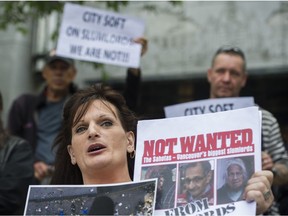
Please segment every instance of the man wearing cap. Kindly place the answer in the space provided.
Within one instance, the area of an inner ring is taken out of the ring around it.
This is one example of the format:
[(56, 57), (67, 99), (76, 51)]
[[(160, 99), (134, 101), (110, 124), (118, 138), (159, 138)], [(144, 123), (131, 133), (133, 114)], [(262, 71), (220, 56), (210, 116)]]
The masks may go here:
[(24, 138), (31, 144), (34, 150), (34, 175), (37, 181), (41, 181), (53, 171), (54, 155), (51, 149), (53, 141), (61, 125), (61, 120), (62, 108), (67, 98), (76, 91), (76, 87), (73, 85), (73, 81), (76, 75), (76, 69), (73, 60), (54, 55), (53, 50), (46, 58), (46, 63), (42, 71), (42, 75), (46, 83), (45, 87), (39, 95), (29, 94), (23, 94), (14, 101), (9, 112), (8, 123), (8, 128), (11, 133)]
[[(46, 59), (46, 63), (42, 71), (42, 75), (45, 80), (45, 87), (39, 95), (29, 94), (23, 94), (14, 101), (9, 111), (8, 126), (10, 133), (21, 137), (27, 140), (32, 146), (34, 150), (34, 169), (35, 183), (48, 184), (52, 173), (55, 156), (55, 152), (52, 151), (53, 142), (61, 126), (62, 116), (62, 109), (65, 102), (77, 89), (73, 82), (76, 76), (76, 68), (72, 59), (62, 57), (55, 55), (55, 51), (51, 51)], [(126, 92), (124, 95), (126, 98), (128, 106), (132, 109), (134, 108), (137, 101), (137, 96), (140, 79), (140, 69), (135, 69), (129, 68), (127, 74)], [(142, 45), (142, 55), (147, 51), (147, 41), (143, 38), (139, 38), (135, 40)]]

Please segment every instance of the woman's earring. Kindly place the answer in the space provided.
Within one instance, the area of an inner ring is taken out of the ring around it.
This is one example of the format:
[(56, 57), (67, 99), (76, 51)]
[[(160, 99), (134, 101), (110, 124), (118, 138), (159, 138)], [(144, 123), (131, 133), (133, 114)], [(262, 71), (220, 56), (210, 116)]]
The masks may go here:
[(135, 156), (135, 150), (133, 150), (133, 151), (129, 153), (130, 159), (133, 159)]
[(76, 163), (75, 159), (74, 158), (72, 159), (71, 160), (72, 165), (75, 165)]

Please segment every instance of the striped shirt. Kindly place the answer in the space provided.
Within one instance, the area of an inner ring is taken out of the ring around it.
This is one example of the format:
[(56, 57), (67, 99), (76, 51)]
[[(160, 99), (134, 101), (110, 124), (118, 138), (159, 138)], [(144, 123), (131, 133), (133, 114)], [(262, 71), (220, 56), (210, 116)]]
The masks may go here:
[[(273, 115), (273, 114), (266, 110), (260, 107), (259, 108), (259, 109), (262, 113), (262, 151), (266, 151), (269, 154), (273, 161), (273, 163), (275, 163), (281, 160), (288, 160), (288, 155), (285, 148), (278, 123), (276, 118)], [(279, 212), (278, 207), (276, 202), (274, 201), (270, 209), (266, 212), (265, 211), (265, 215), (279, 215)]]

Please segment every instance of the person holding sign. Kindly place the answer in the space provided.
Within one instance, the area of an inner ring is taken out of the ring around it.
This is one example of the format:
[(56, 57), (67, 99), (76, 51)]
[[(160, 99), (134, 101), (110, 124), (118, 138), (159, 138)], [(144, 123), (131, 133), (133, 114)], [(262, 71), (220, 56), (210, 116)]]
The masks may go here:
[(96, 85), (91, 87), (77, 92), (65, 103), (63, 114), (63, 122), (59, 133), (55, 140), (55, 146), (57, 150), (55, 165), (55, 171), (52, 178), (51, 184), (98, 184), (127, 182), (131, 181), (135, 154), (135, 133), (137, 120), (135, 115), (128, 107), (123, 96), (116, 91), (107, 86), (100, 85)]
[[(9, 111), (8, 128), (11, 134), (16, 135), (25, 139), (31, 144), (34, 150), (34, 156), (35, 184), (48, 184), (54, 169), (55, 152), (51, 150), (53, 141), (61, 127), (61, 115), (64, 103), (67, 99), (77, 91), (77, 89), (73, 82), (77, 74), (77, 70), (73, 60), (71, 59), (56, 55), (54, 50), (46, 57), (46, 63), (42, 71), (42, 75), (45, 81), (45, 87), (39, 95), (29, 94), (23, 94), (14, 101)], [(140, 79), (141, 73), (139, 68), (128, 68), (127, 74), (126, 87), (123, 94), (127, 100), (127, 103), (131, 109), (135, 110), (137, 106)], [(142, 50), (141, 55), (144, 55), (147, 49), (147, 40), (144, 38), (138, 38), (134, 41), (142, 45)]]
[[(59, 185), (66, 184), (82, 184), (86, 185), (95, 184), (104, 184), (128, 182), (132, 181), (133, 176), (135, 149), (135, 134), (137, 119), (133, 112), (129, 110), (122, 95), (108, 87), (101, 85), (96, 85), (77, 92), (69, 98), (64, 107), (62, 127), (55, 141), (55, 147), (57, 151), (55, 165), (55, 170), (52, 177), (51, 184)], [(257, 205), (257, 215), (265, 212), (271, 205), (274, 198), (270, 190), (273, 178), (272, 172), (268, 171), (260, 171), (253, 174), (251, 178), (249, 179), (245, 188), (243, 199), (249, 202), (256, 201)]]
[[(246, 85), (247, 78), (248, 76), (246, 70), (246, 61), (244, 53), (239, 47), (223, 46), (216, 51), (212, 60), (211, 68), (208, 69), (207, 78), (210, 85), (210, 98), (239, 97), (241, 89)], [(275, 117), (268, 111), (261, 108), (262, 114), (262, 170), (271, 170), (274, 174), (274, 185), (282, 185), (288, 183), (288, 156), (283, 143), (280, 132), (279, 125)], [(267, 214), (277, 214), (278, 210), (275, 202)]]

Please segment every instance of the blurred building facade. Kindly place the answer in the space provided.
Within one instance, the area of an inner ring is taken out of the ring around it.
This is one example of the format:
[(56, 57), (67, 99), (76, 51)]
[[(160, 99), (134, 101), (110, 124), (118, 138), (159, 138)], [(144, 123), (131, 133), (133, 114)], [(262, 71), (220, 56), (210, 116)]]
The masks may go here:
[[(241, 47), (246, 54), (248, 71), (250, 76), (247, 87), (243, 90), (243, 95), (254, 95), (257, 103), (274, 113), (280, 120), (287, 121), (288, 104), (287, 100), (288, 90), (287, 84), (288, 74), (288, 2), (276, 1), (261, 2), (237, 1), (185, 1), (181, 4), (176, 6), (168, 2), (158, 1), (130, 1), (127, 7), (121, 7), (119, 13), (142, 18), (146, 24), (145, 36), (149, 41), (149, 48), (147, 54), (141, 60), (142, 76), (142, 98), (139, 112), (152, 118), (163, 117), (163, 106), (194, 100), (207, 98), (209, 94), (209, 88), (206, 78), (206, 71), (210, 65), (213, 54), (220, 45), (228, 44)], [(10, 106), (13, 99), (23, 92), (36, 92), (42, 84), (39, 71), (43, 65), (41, 61), (41, 56), (56, 45), (56, 41), (50, 41), (51, 34), (57, 27), (57, 22), (61, 21), (61, 14), (52, 14), (49, 18), (27, 22), (28, 34), (24, 35), (18, 32), (11, 26), (5, 31), (0, 31), (1, 62), (0, 67), (0, 88), (4, 95), (5, 107), (5, 114)], [(108, 77), (108, 82), (121, 89), (125, 83), (126, 69), (121, 67), (107, 65), (102, 69), (95, 69), (91, 63), (77, 61), (78, 72), (76, 82), (81, 87), (101, 81), (103, 77)], [(103, 2), (86, 2), (87, 5), (101, 9), (105, 9)]]

